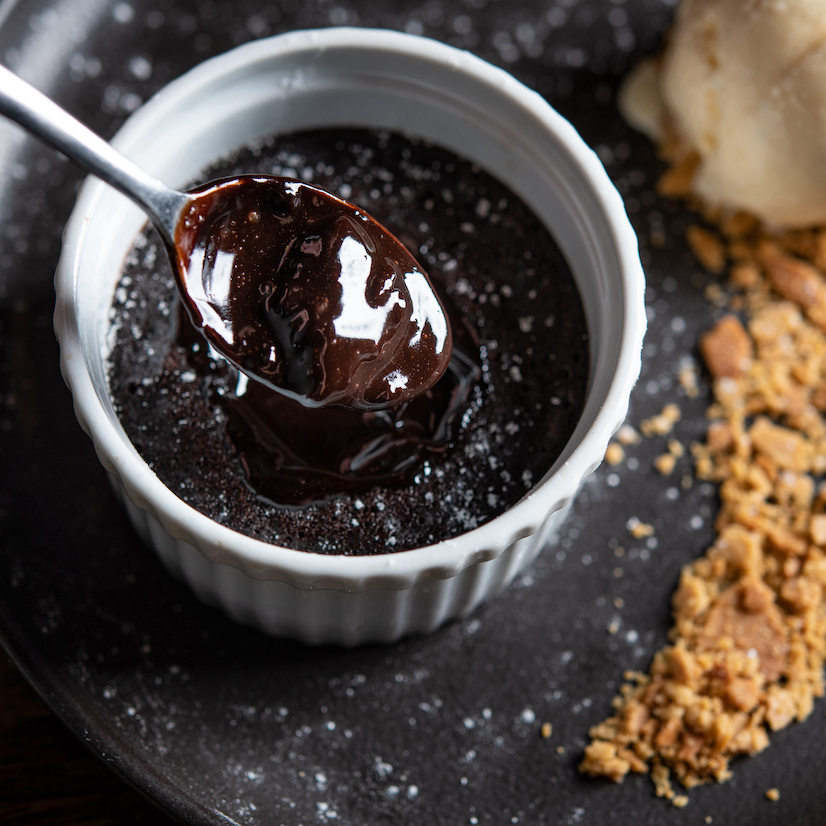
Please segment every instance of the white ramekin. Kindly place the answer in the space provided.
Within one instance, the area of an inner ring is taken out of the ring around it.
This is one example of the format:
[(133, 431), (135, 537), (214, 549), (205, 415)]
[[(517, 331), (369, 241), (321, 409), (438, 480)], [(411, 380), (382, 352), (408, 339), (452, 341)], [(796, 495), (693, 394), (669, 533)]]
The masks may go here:
[(189, 583), (201, 598), (270, 633), (313, 643), (357, 644), (431, 631), (449, 619), (462, 616), (503, 587), (531, 560), (561, 523), (582, 482), (601, 462), (610, 438), (626, 416), (630, 391), (638, 376), (645, 321), (644, 282), (635, 238), (620, 198), (598, 160), (571, 126), (541, 98), (506, 73), (469, 54), (427, 39), (389, 31), (337, 28), (292, 33), (251, 43), (202, 64), (168, 86), (134, 114), (115, 137), (115, 145), (168, 184), (182, 186), (217, 157), (262, 136), (318, 127), (359, 126), (391, 129), (425, 138), (479, 164), (519, 194), (551, 230), (567, 257), (583, 299), (590, 333), (592, 368), (584, 415), (563, 453), (541, 481), (515, 506), (480, 528), (434, 545), (396, 553), (357, 557), (319, 555), (270, 545), (218, 525), (177, 498), (152, 472), (129, 441), (114, 411), (106, 379), (108, 312), (124, 258), (146, 219), (130, 202), (94, 178), (84, 184), (66, 231), (56, 278), (55, 326), (61, 349), (61, 370), (72, 392), (78, 421), (90, 437), (136, 528), (172, 571)]

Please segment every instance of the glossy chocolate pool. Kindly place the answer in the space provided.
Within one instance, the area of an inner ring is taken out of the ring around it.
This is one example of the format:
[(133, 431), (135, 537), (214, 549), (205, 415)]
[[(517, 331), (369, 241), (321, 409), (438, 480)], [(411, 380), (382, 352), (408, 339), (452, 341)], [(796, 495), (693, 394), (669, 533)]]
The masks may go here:
[(386, 133), (323, 130), (298, 134), (249, 148), (205, 171), (204, 178), (226, 177), (246, 172), (301, 178), (349, 200), (374, 215), (406, 244), (443, 294), (454, 328), (454, 356), (447, 374), (419, 399), (394, 411), (309, 410), (250, 383), (220, 359), (181, 320), (163, 250), (149, 231), (140, 237), (128, 259), (114, 301), (110, 385), (119, 414), (131, 441), (161, 479), (182, 499), (219, 522), (254, 537), (307, 551), (348, 554), (396, 551), (446, 539), (483, 524), (519, 500), (551, 467), (575, 428), (584, 403), (589, 367), (587, 332), (581, 302), (569, 270), (554, 240), (528, 208), (500, 182), (445, 150)]

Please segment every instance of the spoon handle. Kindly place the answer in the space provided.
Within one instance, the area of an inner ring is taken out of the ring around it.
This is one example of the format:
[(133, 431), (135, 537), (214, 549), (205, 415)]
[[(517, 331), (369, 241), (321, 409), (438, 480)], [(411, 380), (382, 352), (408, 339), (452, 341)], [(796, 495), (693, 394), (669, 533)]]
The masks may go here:
[(0, 113), (35, 135), (132, 200), (144, 210), (168, 242), (174, 243), (174, 231), (181, 210), (188, 200), (188, 196), (166, 186), (145, 171), (32, 86), (0, 64)]

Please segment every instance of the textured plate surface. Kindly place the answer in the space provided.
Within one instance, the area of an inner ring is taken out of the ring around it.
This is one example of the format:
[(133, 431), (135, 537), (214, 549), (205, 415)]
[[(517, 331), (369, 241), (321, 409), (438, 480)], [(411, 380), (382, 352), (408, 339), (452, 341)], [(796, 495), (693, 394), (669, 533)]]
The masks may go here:
[[(681, 565), (701, 554), (712, 538), (715, 491), (697, 484), (683, 491), (679, 477), (691, 467), (686, 456), (667, 480), (650, 467), (664, 446), (654, 439), (628, 452), (633, 460), (619, 469), (602, 469), (587, 485), (556, 544), (498, 600), (430, 637), (352, 651), (312, 649), (263, 637), (204, 606), (171, 578), (132, 532), (73, 413), (60, 377), (51, 325), (53, 268), (80, 174), (73, 166), (5, 125), (0, 133), (0, 631), (7, 649), (55, 710), (94, 751), (168, 811), (190, 824), (394, 823), (697, 824), (710, 814), (715, 824), (821, 824), (824, 796), (820, 774), (826, 759), (822, 701), (808, 721), (776, 734), (762, 756), (738, 763), (731, 783), (694, 790), (689, 807), (679, 811), (654, 798), (649, 780), (636, 777), (619, 786), (581, 779), (575, 771), (589, 726), (604, 717), (625, 668), (644, 668), (667, 634), (670, 598)], [(679, 392), (676, 372), (713, 316), (702, 294), (707, 283), (681, 239), (689, 214), (653, 194), (659, 164), (650, 145), (622, 123), (614, 102), (618, 81), (638, 54), (654, 49), (671, 16), (670, 4), (654, 0), (548, 2), (471, 0), (261, 2), (33, 0), (0, 4), (0, 58), (107, 136), (151, 93), (201, 60), (245, 41), (292, 29), (345, 23), (419, 32), (471, 50), (508, 70), (549, 99), (598, 151), (623, 195), (642, 242), (651, 325), (630, 419), (633, 424), (674, 400), (684, 411), (675, 433), (685, 444), (703, 435), (707, 389), (690, 401)], [(634, 541), (625, 528), (631, 515), (656, 525), (656, 542)], [(762, 794), (775, 785), (781, 801), (770, 805)], [(666, 245), (653, 248), (648, 239), (665, 230)], [(544, 721), (554, 724), (550, 740), (538, 734)]]

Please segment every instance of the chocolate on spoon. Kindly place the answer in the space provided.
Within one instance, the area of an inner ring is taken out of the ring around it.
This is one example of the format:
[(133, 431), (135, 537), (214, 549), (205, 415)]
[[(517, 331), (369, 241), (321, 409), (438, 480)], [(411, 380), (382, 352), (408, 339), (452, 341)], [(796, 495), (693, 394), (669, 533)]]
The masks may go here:
[(452, 336), (447, 316), (428, 279), (407, 249), (387, 230), (360, 209), (319, 188), (285, 178), (246, 176), (213, 182), (188, 192), (174, 191), (152, 177), (31, 86), (0, 65), (0, 112), (42, 139), (133, 200), (147, 214), (167, 245), (181, 299), (193, 322), (217, 353), (253, 378), (311, 408), (337, 404), (367, 411), (396, 407), (427, 391), (446, 370), (452, 353)]
[(176, 225), (173, 248), (181, 293), (192, 320), (216, 350), (249, 375), (311, 407), (338, 404), (366, 410), (394, 407), (425, 392), (444, 372), (451, 357), (452, 339), (445, 312), (416, 260), (391, 233), (362, 211), (322, 189), (286, 178), (250, 176), (213, 182), (194, 190)]

